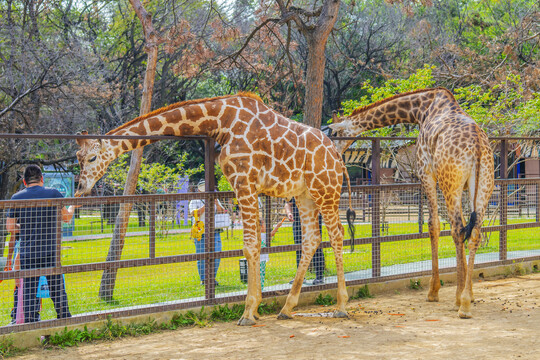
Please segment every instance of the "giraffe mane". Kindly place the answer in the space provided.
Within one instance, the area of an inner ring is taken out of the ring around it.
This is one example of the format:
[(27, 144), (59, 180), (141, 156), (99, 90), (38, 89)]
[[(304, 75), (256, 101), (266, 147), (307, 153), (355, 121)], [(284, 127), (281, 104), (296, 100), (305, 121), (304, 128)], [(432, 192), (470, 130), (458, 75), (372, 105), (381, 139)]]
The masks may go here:
[(432, 91), (441, 90), (445, 91), (455, 100), (453, 94), (447, 89), (443, 87), (437, 87), (435, 88), (427, 88), (415, 90), (407, 92), (394, 95), (384, 99), (382, 99), (371, 104), (355, 108), (349, 116), (354, 116), (379, 106), (394, 99), (410, 95), (424, 92), (428, 92)]
[(238, 96), (239, 97), (248, 97), (260, 102), (264, 103), (260, 96), (251, 92), (241, 91), (234, 95), (227, 95), (216, 97), (191, 100), (188, 100), (172, 104), (168, 106), (157, 109), (151, 112), (141, 116), (137, 117), (132, 120), (127, 122), (120, 126), (108, 132), (107, 135), (111, 134), (119, 130), (123, 129), (141, 121), (168, 111), (181, 107), (189, 105), (202, 103), (204, 102), (217, 100), (229, 98)]

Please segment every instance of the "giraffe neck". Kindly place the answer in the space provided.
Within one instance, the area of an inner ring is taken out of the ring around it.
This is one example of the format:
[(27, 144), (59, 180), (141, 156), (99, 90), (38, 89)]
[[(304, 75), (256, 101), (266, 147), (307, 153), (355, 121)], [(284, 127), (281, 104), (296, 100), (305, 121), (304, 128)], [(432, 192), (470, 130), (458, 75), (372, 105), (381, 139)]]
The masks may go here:
[[(222, 130), (229, 126), (236, 111), (230, 111), (239, 107), (238, 96), (215, 98), (200, 102), (185, 102), (161, 109), (144, 116), (139, 117), (107, 133), (107, 135), (132, 135), (136, 136), (155, 135), (179, 136), (203, 135), (212, 137), (221, 143), (226, 137)], [(148, 139), (133, 139), (119, 140), (104, 140), (115, 158), (121, 154), (157, 141)]]
[(361, 131), (366, 131), (402, 123), (419, 124), (423, 122), (427, 111), (433, 103), (435, 98), (436, 90), (402, 96), (393, 97), (355, 111), (351, 114), (350, 119)]
[[(421, 128), (436, 115), (445, 112), (457, 112), (462, 111), (452, 94), (447, 90), (443, 88), (436, 88), (432, 89), (425, 89), (398, 95), (379, 101), (367, 106), (354, 110), (352, 114), (343, 121), (347, 123), (347, 136), (358, 136), (364, 132), (375, 129), (403, 123), (410, 124), (419, 124)], [(339, 152), (345, 151), (351, 144), (353, 140), (341, 140), (336, 142)]]

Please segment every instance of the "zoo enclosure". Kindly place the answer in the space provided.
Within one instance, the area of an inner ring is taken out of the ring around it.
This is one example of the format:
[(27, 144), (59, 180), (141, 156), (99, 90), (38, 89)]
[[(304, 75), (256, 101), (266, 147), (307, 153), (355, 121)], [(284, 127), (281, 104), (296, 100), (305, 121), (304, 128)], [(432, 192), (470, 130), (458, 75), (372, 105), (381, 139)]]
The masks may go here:
[[(214, 173), (214, 142), (211, 138), (191, 137), (206, 142), (205, 161), (206, 192), (202, 193), (165, 194), (57, 199), (53, 200), (0, 201), (0, 209), (5, 223), (5, 209), (19, 207), (83, 205), (72, 235), (64, 236), (61, 226), (57, 226), (56, 266), (47, 269), (6, 271), (0, 273), (0, 305), (1, 333), (92, 321), (108, 316), (119, 317), (227, 303), (244, 300), (246, 286), (241, 282), (239, 261), (242, 257), (241, 228), (234, 223), (222, 233), (222, 251), (215, 251), (213, 241), (205, 241), (205, 252), (196, 253), (189, 237), (189, 224), (177, 225), (178, 203), (203, 198), (207, 204), (218, 198), (232, 212), (231, 201), (235, 195), (231, 192), (215, 192)], [(353, 186), (350, 194), (345, 186), (340, 208), (347, 209), (349, 195), (357, 214), (355, 252), (346, 230), (344, 247), (347, 284), (352, 285), (425, 275), (430, 273), (429, 237), (426, 226), (427, 210), (420, 185), (415, 183), (399, 184), (381, 184), (381, 142), (413, 139), (409, 138), (357, 138), (371, 145), (371, 184)], [(486, 217), (489, 221), (483, 229), (483, 234), (496, 233), (488, 241), (488, 248), (477, 257), (477, 268), (540, 258), (540, 178), (506, 179), (509, 144), (519, 141), (529, 141), (538, 146), (540, 138), (492, 138), (499, 150), (499, 175)], [(13, 303), (14, 280), (26, 277), (64, 273), (73, 319), (55, 319), (49, 300), (43, 300), (43, 321), (30, 324), (9, 325), (9, 316)], [(286, 294), (290, 288), (288, 280), (294, 277), (296, 266), (293, 252), (301, 248), (293, 244), (289, 223), (283, 226), (273, 240), (269, 232), (283, 216), (283, 200), (263, 197), (260, 205), (269, 242), (262, 252), (269, 255), (263, 298)], [(128, 235), (124, 243), (118, 243), (121, 249), (109, 247), (110, 240), (116, 236), (112, 225), (103, 225), (103, 206), (128, 203), (147, 209), (148, 221), (128, 225)], [(122, 136), (30, 135), (0, 135), (0, 139), (17, 139), (137, 138), (177, 141), (175, 137), (161, 136), (144, 137)], [(336, 287), (331, 251), (326, 251), (326, 285), (304, 286), (303, 291), (316, 291)], [(445, 255), (446, 244), (441, 240), (440, 272), (455, 271), (452, 256)], [(206, 212), (206, 238), (214, 239), (213, 208)], [(200, 285), (195, 261), (204, 261), (205, 281)], [(216, 286), (214, 271), (217, 265), (220, 269), (217, 276), (220, 285)], [(450, 236), (450, 230), (441, 230), (441, 238)], [(331, 246), (326, 240), (322, 245), (326, 250)], [(117, 260), (110, 254), (123, 253)], [(400, 264), (391, 258), (403, 259)], [(240, 232), (240, 238), (235, 237), (234, 232)]]

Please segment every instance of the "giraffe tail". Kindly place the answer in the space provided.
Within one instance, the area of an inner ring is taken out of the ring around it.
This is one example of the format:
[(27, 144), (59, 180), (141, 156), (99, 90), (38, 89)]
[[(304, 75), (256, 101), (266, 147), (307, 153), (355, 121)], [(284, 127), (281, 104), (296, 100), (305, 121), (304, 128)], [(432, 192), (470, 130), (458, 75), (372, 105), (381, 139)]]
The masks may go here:
[(476, 205), (476, 198), (477, 200), (479, 182), (481, 165), (480, 160), (480, 153), (477, 156), (476, 170), (474, 175), (475, 177), (474, 191), (472, 205), (473, 207), (468, 224), (462, 228), (461, 233), (465, 235), (463, 241), (464, 244), (471, 236), (473, 230), (476, 225), (477, 219), (477, 215), (475, 207)]
[(349, 229), (349, 232), (351, 240), (351, 252), (354, 252), (355, 240), (355, 232), (354, 221), (356, 218), (356, 214), (352, 207), (352, 195), (349, 175), (347, 170), (344, 164), (342, 162), (342, 166), (347, 182), (348, 189), (349, 195), (349, 208), (346, 213), (346, 217)]
[(465, 242), (471, 237), (472, 231), (474, 228), (476, 224), (477, 216), (476, 211), (473, 211), (471, 214), (469, 222), (462, 230), (462, 234), (463, 232), (465, 234), (463, 242)]

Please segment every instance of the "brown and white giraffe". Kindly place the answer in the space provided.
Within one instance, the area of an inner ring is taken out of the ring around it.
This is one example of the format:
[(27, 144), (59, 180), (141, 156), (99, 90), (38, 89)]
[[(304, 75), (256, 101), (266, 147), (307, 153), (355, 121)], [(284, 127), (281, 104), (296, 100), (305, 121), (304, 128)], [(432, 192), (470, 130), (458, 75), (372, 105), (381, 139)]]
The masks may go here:
[[(419, 176), (428, 200), (429, 212), (429, 231), (432, 253), (432, 274), (428, 296), (428, 301), (438, 301), (438, 292), (440, 288), (438, 261), (438, 242), (440, 230), (437, 201), (437, 181), (444, 196), (451, 225), (451, 232), (456, 248), (458, 285), (456, 295), (456, 305), (459, 309), (458, 315), (462, 318), (471, 318), (471, 301), (473, 301), (472, 280), (475, 254), (481, 238), (480, 230), (488, 203), (494, 187), (494, 166), (493, 153), (485, 133), (461, 108), (450, 91), (444, 88), (432, 88), (403, 93), (354, 110), (351, 115), (336, 120), (330, 127), (339, 136), (357, 136), (365, 131), (401, 123), (415, 123), (419, 125), (419, 133), (417, 141), (417, 156)], [(469, 189), (472, 214), (467, 225), (462, 213), (462, 195), (465, 188)], [(354, 141), (342, 140), (335, 143), (338, 149), (342, 154)], [(467, 266), (464, 244), (468, 238), (469, 261)]]
[[(243, 251), (248, 263), (248, 288), (245, 311), (238, 325), (252, 325), (258, 317), (258, 306), (262, 299), (259, 268), (261, 243), (258, 198), (259, 194), (287, 198), (295, 197), (302, 221), (302, 256), (291, 290), (278, 318), (287, 319), (292, 317), (292, 309), (297, 305), (303, 279), (312, 257), (321, 241), (317, 217), (320, 212), (327, 227), (336, 262), (338, 285), (338, 302), (335, 317), (347, 317), (345, 306), (348, 299), (345, 283), (342, 252), (343, 232), (338, 210), (344, 172), (348, 179), (344, 164), (332, 141), (319, 130), (290, 120), (272, 110), (256, 95), (249, 93), (181, 102), (137, 118), (109, 132), (108, 135), (170, 135), (174, 136), (205, 135), (213, 138), (222, 146), (218, 161), (238, 200), (244, 227), (244, 244)], [(98, 179), (103, 176), (108, 165), (121, 154), (148, 144), (150, 140), (77, 139), (81, 149), (76, 153), (81, 169), (79, 187), (76, 196), (88, 194)]]

